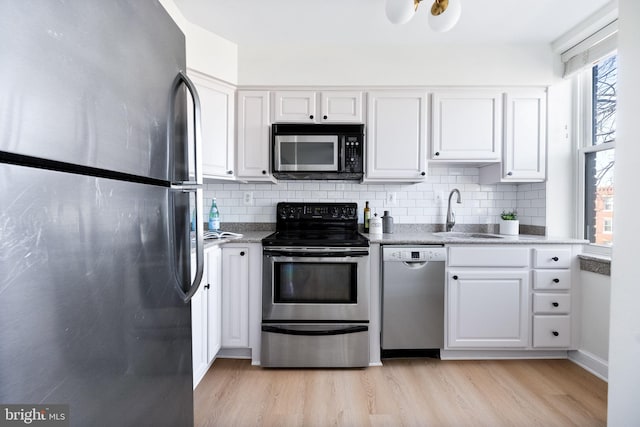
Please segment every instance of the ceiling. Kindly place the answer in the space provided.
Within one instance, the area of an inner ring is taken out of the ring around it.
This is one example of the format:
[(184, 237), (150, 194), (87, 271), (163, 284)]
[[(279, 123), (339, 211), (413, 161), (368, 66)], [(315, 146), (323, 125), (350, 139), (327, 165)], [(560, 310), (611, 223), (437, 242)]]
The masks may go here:
[(607, 4), (611, 0), (462, 0), (462, 15), (456, 27), (447, 33), (436, 33), (430, 30), (427, 24), (427, 17), (431, 2), (427, 0), (420, 4), (417, 13), (409, 23), (402, 25), (393, 25), (385, 18), (385, 0), (174, 0), (188, 20), (239, 45), (335, 45), (346, 46), (369, 45), (410, 45), (451, 43), (455, 44), (550, 43)]

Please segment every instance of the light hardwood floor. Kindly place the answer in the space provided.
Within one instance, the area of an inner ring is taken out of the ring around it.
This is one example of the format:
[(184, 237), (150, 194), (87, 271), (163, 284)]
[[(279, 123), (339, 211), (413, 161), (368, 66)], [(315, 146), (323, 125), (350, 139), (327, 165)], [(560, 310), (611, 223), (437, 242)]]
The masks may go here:
[(443, 361), (434, 359), (386, 360), (384, 366), (350, 370), (326, 369), (264, 369), (251, 366), (248, 360), (218, 359), (197, 388), (194, 396), (195, 426), (278, 426), (342, 426), (349, 427), (372, 426), (581, 426), (602, 426), (606, 424), (607, 384), (569, 361), (559, 360)]

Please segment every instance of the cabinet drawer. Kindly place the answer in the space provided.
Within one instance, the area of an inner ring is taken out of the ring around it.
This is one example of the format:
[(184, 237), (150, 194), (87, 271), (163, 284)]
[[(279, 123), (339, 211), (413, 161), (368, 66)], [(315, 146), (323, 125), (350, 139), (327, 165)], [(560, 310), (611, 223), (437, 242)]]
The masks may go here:
[(449, 248), (448, 265), (458, 267), (529, 267), (529, 248), (499, 247), (476, 247), (453, 247)]
[(534, 270), (533, 275), (533, 289), (556, 290), (567, 290), (571, 288), (571, 270)]
[(569, 268), (571, 264), (571, 249), (565, 248), (558, 249), (558, 248), (546, 248), (544, 249), (534, 249), (534, 268), (543, 268), (556, 269)]
[(570, 328), (571, 325), (570, 316), (558, 316), (536, 315), (533, 322), (533, 347), (569, 347), (571, 343)]
[(571, 304), (570, 295), (564, 293), (560, 294), (540, 293), (535, 293), (533, 300), (533, 311), (537, 314), (569, 314), (571, 309), (570, 304)]

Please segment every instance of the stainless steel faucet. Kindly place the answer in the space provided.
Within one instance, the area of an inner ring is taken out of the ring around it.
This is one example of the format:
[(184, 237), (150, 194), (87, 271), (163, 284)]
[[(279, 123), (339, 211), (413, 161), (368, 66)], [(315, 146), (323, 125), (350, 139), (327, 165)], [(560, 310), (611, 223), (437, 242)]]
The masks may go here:
[(446, 230), (447, 232), (451, 231), (455, 224), (455, 215), (451, 207), (451, 200), (454, 193), (457, 193), (457, 203), (460, 204), (461, 202), (461, 195), (459, 190), (456, 188), (450, 192), (448, 202), (448, 206), (446, 218)]

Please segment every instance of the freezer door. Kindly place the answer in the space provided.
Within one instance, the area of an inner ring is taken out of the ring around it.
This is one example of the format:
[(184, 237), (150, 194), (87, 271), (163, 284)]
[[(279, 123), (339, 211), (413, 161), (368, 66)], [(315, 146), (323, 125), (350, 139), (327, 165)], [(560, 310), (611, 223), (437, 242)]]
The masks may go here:
[(190, 305), (183, 302), (177, 286), (188, 286), (190, 249), (188, 225), (188, 194), (172, 192), (166, 188), (11, 165), (0, 164), (0, 356), (0, 401), (4, 404), (70, 404), (71, 426), (191, 426), (193, 422), (191, 335)]
[[(74, 2), (21, 0), (0, 2), (0, 82), (0, 151), (94, 167), (169, 181), (170, 155), (178, 155), (178, 162), (183, 162), (186, 126), (175, 127), (169, 138), (168, 121), (185, 120), (186, 101), (183, 88), (177, 93), (172, 93), (172, 85), (179, 71), (185, 71), (185, 37), (158, 1), (122, 1), (86, 0)], [(172, 115), (171, 107), (175, 101), (180, 106)]]

